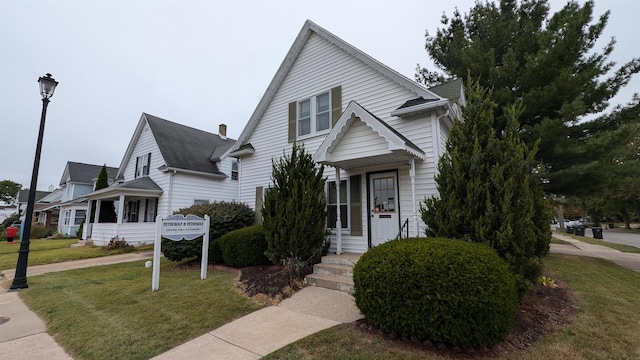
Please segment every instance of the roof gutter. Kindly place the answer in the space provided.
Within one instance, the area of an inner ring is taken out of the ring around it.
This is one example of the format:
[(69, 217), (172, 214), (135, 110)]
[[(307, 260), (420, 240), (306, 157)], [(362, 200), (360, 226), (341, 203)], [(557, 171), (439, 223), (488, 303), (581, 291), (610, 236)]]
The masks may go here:
[(174, 172), (174, 173), (178, 172), (193, 175), (195, 175), (207, 177), (223, 180), (227, 178), (228, 176), (224, 174), (219, 174), (202, 172), (198, 171), (184, 169), (171, 167), (162, 167), (158, 169), (163, 172)]
[(444, 106), (450, 107), (450, 102), (447, 98), (433, 102), (429, 102), (409, 107), (405, 108), (397, 109), (390, 113), (393, 116), (404, 117), (420, 113), (425, 112), (434, 108)]

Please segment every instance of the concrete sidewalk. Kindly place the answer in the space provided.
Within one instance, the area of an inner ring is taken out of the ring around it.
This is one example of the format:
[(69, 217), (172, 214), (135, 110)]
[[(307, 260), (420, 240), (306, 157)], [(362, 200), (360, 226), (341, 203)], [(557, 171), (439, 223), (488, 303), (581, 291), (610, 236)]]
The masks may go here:
[[(214, 353), (216, 359), (258, 359), (288, 344), (314, 333), (342, 323), (352, 322), (362, 317), (354, 302), (353, 297), (347, 293), (315, 287), (306, 287), (278, 305), (264, 308), (214, 330), (156, 357), (155, 359), (209, 359)], [(29, 359), (45, 359), (49, 360), (72, 359), (46, 332), (46, 326), (39, 317), (25, 306), (20, 299), (17, 292), (10, 292), (3, 289), (0, 293), (0, 360)], [(140, 260), (152, 258), (152, 251), (138, 254), (134, 253), (62, 263), (29, 267), (26, 274), (30, 276), (51, 272)], [(2, 272), (5, 278), (5, 286), (8, 288), (16, 270), (6, 270)]]
[[(0, 291), (0, 360), (37, 359), (57, 360), (72, 359), (55, 341), (46, 331), (46, 326), (38, 316), (27, 308), (18, 296), (18, 292), (6, 291), (15, 275), (15, 269), (2, 271)], [(126, 262), (148, 259), (152, 257), (152, 251), (123, 254), (52, 264), (32, 266), (27, 267), (27, 277), (47, 273)]]
[(586, 243), (575, 239), (569, 236), (558, 233), (553, 233), (553, 237), (566, 242), (570, 243), (570, 245), (560, 244), (550, 244), (550, 251), (553, 253), (559, 253), (600, 258), (608, 260), (628, 269), (638, 272), (640, 272), (640, 254), (630, 253), (625, 253), (605, 246)]

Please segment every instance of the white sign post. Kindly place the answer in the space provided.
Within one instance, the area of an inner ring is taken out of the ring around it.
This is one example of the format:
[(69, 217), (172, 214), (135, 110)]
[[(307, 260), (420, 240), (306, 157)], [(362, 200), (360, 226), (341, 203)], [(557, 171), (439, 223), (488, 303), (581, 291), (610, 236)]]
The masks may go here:
[(208, 253), (209, 243), (209, 233), (210, 217), (204, 214), (204, 219), (192, 214), (185, 215), (177, 214), (164, 218), (160, 215), (156, 217), (156, 235), (154, 247), (152, 278), (152, 291), (157, 291), (159, 288), (160, 266), (161, 242), (162, 237), (175, 241), (186, 240), (192, 240), (203, 235), (201, 273), (201, 279), (204, 280), (207, 276)]

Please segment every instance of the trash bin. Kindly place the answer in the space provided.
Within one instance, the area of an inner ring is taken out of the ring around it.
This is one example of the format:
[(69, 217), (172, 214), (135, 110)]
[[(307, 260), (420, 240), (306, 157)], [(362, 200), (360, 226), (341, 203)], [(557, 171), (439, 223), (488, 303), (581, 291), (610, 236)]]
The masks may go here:
[(609, 229), (613, 229), (615, 226), (615, 224), (614, 223), (610, 223), (608, 224), (609, 228)]
[(575, 227), (574, 234), (577, 235), (581, 236), (585, 236), (585, 226), (583, 225), (579, 225)]
[(575, 234), (575, 227), (573, 226), (566, 226), (566, 232), (571, 234)]
[(601, 227), (593, 227), (592, 230), (593, 234), (593, 238), (598, 239), (603, 239), (603, 228)]
[(17, 236), (17, 232), (18, 228), (11, 226), (10, 226), (6, 228), (6, 238), (7, 242), (13, 242), (14, 238)]

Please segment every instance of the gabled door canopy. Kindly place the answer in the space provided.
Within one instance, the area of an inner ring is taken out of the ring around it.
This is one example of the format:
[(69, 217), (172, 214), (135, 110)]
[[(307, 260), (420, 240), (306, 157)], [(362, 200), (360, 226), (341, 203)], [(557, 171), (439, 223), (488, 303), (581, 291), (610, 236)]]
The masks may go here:
[[(344, 169), (348, 169), (392, 163), (405, 162), (415, 159), (425, 160), (425, 153), (403, 135), (354, 101), (351, 101), (332, 130), (327, 136), (314, 155), (314, 160), (319, 163)], [(350, 140), (348, 135), (350, 130), (361, 125), (367, 126), (368, 131), (357, 139), (360, 146), (366, 146), (367, 142), (379, 142), (380, 138), (384, 139), (386, 146), (369, 151), (365, 148), (360, 151), (346, 151), (347, 155), (339, 149), (355, 145), (344, 142)]]

